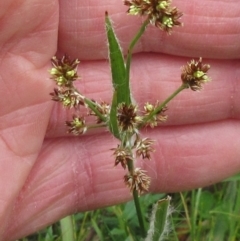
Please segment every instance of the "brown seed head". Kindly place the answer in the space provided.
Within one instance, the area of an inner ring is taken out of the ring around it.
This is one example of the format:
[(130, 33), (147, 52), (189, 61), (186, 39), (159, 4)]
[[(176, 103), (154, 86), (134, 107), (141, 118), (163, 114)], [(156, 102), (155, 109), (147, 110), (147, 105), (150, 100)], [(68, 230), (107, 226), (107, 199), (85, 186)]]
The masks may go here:
[(116, 148), (111, 149), (114, 150), (114, 153), (113, 153), (115, 157), (115, 166), (119, 164), (120, 162), (122, 166), (125, 170), (126, 169), (127, 163), (132, 160), (133, 160), (131, 153), (125, 148), (118, 145), (118, 147)]
[(123, 131), (133, 132), (136, 130), (136, 126), (140, 123), (141, 123), (142, 119), (141, 117), (137, 115), (137, 106), (131, 104), (129, 105), (125, 105), (127, 104), (123, 103), (119, 105), (118, 110), (117, 117), (120, 129)]
[(134, 190), (136, 190), (138, 193), (140, 195), (149, 190), (150, 182), (150, 177), (145, 174), (146, 172), (146, 171), (139, 169), (141, 168), (136, 168), (133, 175), (129, 174), (126, 174), (124, 177), (124, 181), (126, 185), (130, 190), (131, 192)]
[(154, 152), (154, 148), (152, 146), (154, 142), (154, 141), (149, 138), (140, 139), (138, 137), (135, 143), (136, 153), (137, 156), (141, 156), (144, 160), (146, 158), (150, 160), (151, 158), (151, 153)]

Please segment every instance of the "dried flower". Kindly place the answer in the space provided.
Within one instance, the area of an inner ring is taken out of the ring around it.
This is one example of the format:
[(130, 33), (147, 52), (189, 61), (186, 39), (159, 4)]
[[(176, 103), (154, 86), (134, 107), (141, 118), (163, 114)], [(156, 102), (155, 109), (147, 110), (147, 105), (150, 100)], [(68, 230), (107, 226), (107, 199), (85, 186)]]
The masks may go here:
[(68, 133), (73, 133), (71, 134), (78, 135), (83, 134), (87, 131), (87, 127), (86, 127), (84, 118), (83, 117), (79, 117), (75, 115), (73, 115), (73, 117), (72, 121), (66, 121), (66, 125), (68, 126)]
[(59, 102), (60, 102), (64, 105), (62, 106), (69, 108), (76, 107), (81, 104), (82, 105), (84, 104), (83, 100), (79, 94), (75, 91), (73, 89), (55, 88), (54, 87), (54, 92), (50, 93), (51, 97), (52, 95), (52, 100)]
[(138, 193), (140, 195), (149, 190), (150, 182), (150, 177), (145, 174), (146, 171), (139, 169), (141, 168), (136, 168), (133, 174), (134, 175), (128, 174), (127, 173), (124, 177), (124, 181), (126, 185), (127, 186), (128, 186), (131, 192), (134, 190), (136, 190)]
[(207, 73), (210, 68), (210, 65), (208, 64), (204, 64), (202, 63), (202, 59), (200, 56), (199, 61), (197, 61), (193, 60), (185, 66), (182, 67), (182, 71), (181, 78), (184, 84), (185, 84), (194, 91), (197, 91), (202, 89), (202, 84), (203, 84), (210, 81), (211, 80), (208, 76)]
[(58, 86), (63, 86), (70, 87), (72, 86), (72, 82), (78, 79), (79, 79), (79, 77), (77, 73), (77, 68), (80, 61), (77, 59), (71, 61), (68, 57), (68, 56), (65, 55), (61, 58), (63, 59), (58, 59), (55, 55), (51, 60), (53, 68), (50, 70), (50, 74), (53, 76), (51, 78), (55, 80)]
[[(159, 123), (164, 122), (167, 120), (167, 115), (165, 113), (167, 110), (167, 106), (164, 107), (154, 115), (150, 118), (146, 124), (147, 125), (148, 125), (152, 128), (153, 128), (159, 124)], [(155, 105), (151, 104), (147, 102), (144, 106), (144, 111), (145, 116), (151, 116), (152, 114), (156, 109), (159, 105), (159, 104), (158, 100)]]
[(142, 119), (141, 117), (137, 115), (137, 106), (133, 105), (134, 104), (126, 105), (125, 103), (121, 103), (118, 107), (117, 119), (118, 119), (120, 129), (123, 131), (127, 131), (132, 133), (132, 132), (136, 131), (136, 126), (141, 123)]
[(115, 160), (115, 166), (119, 164), (120, 162), (122, 166), (125, 170), (126, 169), (127, 163), (132, 160), (133, 160), (132, 157), (131, 153), (125, 148), (118, 145), (118, 147), (116, 148), (111, 149), (114, 150)]
[(171, 33), (172, 28), (175, 26), (180, 26), (182, 25), (180, 21), (179, 20), (182, 15), (182, 13), (175, 7), (171, 7), (171, 1), (169, 0), (134, 0), (128, 1), (130, 0), (125, 0), (124, 3), (125, 5), (129, 6), (128, 13), (133, 15), (148, 16), (149, 22), (159, 28), (169, 33)]
[(150, 160), (151, 158), (151, 152), (154, 152), (154, 148), (152, 146), (154, 142), (154, 141), (149, 138), (147, 138), (141, 139), (137, 138), (134, 147), (135, 145), (136, 151), (136, 155), (138, 156), (142, 156), (143, 160), (144, 159), (146, 158)]

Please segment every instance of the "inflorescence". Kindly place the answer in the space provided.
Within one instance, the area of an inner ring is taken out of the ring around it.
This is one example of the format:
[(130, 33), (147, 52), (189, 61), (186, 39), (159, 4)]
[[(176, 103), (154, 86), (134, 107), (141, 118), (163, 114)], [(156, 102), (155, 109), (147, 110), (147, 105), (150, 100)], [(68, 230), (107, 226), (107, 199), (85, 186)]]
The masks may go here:
[[(121, 103), (117, 107), (117, 111), (116, 115), (118, 128), (120, 133), (120, 143), (116, 148), (112, 148), (114, 159), (114, 166), (120, 164), (124, 169), (128, 169), (128, 173), (124, 177), (124, 183), (128, 186), (131, 191), (136, 191), (139, 195), (148, 191), (150, 184), (150, 177), (147, 176), (146, 171), (134, 167), (133, 162), (139, 158), (151, 160), (151, 155), (154, 151), (153, 145), (154, 141), (149, 138), (141, 138), (139, 131), (141, 128), (149, 126), (153, 128), (166, 121), (168, 116), (164, 113), (167, 111), (166, 101), (161, 104), (158, 100), (154, 105), (148, 102), (144, 106), (141, 112), (138, 105)], [(75, 109), (76, 113), (72, 116), (72, 120), (65, 123), (68, 128), (68, 133), (79, 135), (86, 133), (88, 129), (99, 127), (109, 127), (111, 105), (103, 101), (99, 103), (93, 99), (88, 99), (74, 86), (74, 82), (80, 78), (77, 72), (78, 66), (80, 62), (78, 59), (71, 60), (68, 56), (64, 55), (61, 59), (54, 57), (52, 59), (52, 68), (50, 71), (51, 77), (55, 82), (57, 86), (51, 94), (53, 101), (59, 102), (67, 109)], [(171, 0), (135, 0), (129, 1), (125, 0), (123, 3), (129, 7), (128, 13), (134, 15), (147, 16), (147, 21), (164, 31), (171, 33), (173, 27), (183, 25), (178, 21), (183, 14), (175, 7), (171, 7)], [(202, 85), (210, 80), (207, 73), (210, 68), (210, 65), (202, 63), (202, 57), (198, 61), (192, 60), (184, 66), (182, 68), (181, 78), (182, 82), (181, 90), (189, 88), (194, 91), (198, 91), (202, 89)], [(80, 111), (80, 105), (88, 110), (87, 116), (79, 115)], [(88, 116), (96, 116), (95, 123), (89, 124), (86, 118)]]
[(151, 24), (169, 33), (171, 33), (173, 27), (176, 26), (182, 26), (182, 24), (179, 20), (183, 14), (175, 7), (171, 7), (171, 1), (169, 0), (134, 0), (130, 1), (126, 0), (124, 2), (125, 5), (129, 6), (129, 8), (127, 12), (132, 15), (147, 16), (147, 18)]
[[(115, 148), (111, 149), (115, 158), (114, 163), (115, 166), (119, 164), (125, 169), (128, 167), (129, 162), (133, 162), (136, 158), (151, 159), (151, 155), (154, 151), (153, 145), (154, 141), (149, 138), (140, 138), (139, 129), (145, 126), (149, 126), (153, 128), (166, 121), (168, 116), (165, 113), (168, 107), (164, 106), (158, 110), (160, 105), (158, 100), (154, 105), (148, 102), (144, 105), (141, 116), (137, 105), (121, 103), (117, 109), (117, 117), (119, 129), (123, 133), (121, 143)], [(79, 62), (77, 59), (72, 61), (66, 56), (61, 59), (53, 58), (52, 63), (53, 67), (50, 72), (52, 78), (56, 83), (58, 87), (54, 89), (54, 92), (49, 94), (52, 96), (52, 100), (59, 102), (66, 108), (75, 108), (77, 113), (79, 113), (79, 107), (83, 106), (89, 110), (87, 114), (96, 116), (95, 124), (103, 123), (103, 119), (99, 117), (99, 114), (105, 118), (107, 123), (109, 117), (111, 106), (107, 103), (103, 101), (99, 103), (95, 100), (91, 100), (91, 104), (95, 107), (91, 109), (87, 101), (86, 97), (75, 88), (73, 81), (79, 78), (77, 74), (77, 69)], [(210, 66), (202, 63), (202, 57), (197, 61), (193, 60), (182, 67), (181, 79), (186, 88), (190, 88), (194, 91), (202, 89), (202, 85), (210, 80), (207, 74)], [(145, 171), (135, 167), (135, 170), (133, 170), (124, 176), (124, 181), (131, 191), (135, 188), (139, 195), (147, 191), (150, 184), (150, 177), (147, 176)], [(66, 121), (66, 125), (68, 128), (68, 133), (79, 135), (86, 133), (91, 126), (92, 125), (86, 125), (86, 121), (85, 117), (74, 114), (71, 121)], [(104, 126), (108, 126), (106, 122)]]

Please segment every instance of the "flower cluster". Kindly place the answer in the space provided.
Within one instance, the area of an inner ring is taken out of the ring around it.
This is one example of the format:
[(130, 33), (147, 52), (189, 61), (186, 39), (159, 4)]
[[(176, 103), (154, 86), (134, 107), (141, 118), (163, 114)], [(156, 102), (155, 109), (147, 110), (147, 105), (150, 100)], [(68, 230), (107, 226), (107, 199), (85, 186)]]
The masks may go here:
[(122, 147), (118, 145), (118, 147), (116, 148), (111, 149), (114, 150), (114, 153), (113, 153), (115, 157), (115, 166), (119, 164), (120, 162), (122, 166), (125, 170), (129, 161), (133, 161), (133, 158), (130, 151), (126, 148)]
[(61, 102), (64, 107), (71, 108), (75, 107), (76, 108), (80, 105), (84, 105), (83, 100), (80, 94), (73, 89), (71, 88), (56, 88), (53, 90), (55, 91), (49, 94), (52, 96), (52, 100), (59, 102)]
[(187, 85), (187, 87), (192, 89), (193, 91), (197, 91), (202, 89), (202, 84), (203, 84), (210, 81), (211, 80), (208, 76), (207, 73), (210, 68), (210, 65), (208, 64), (204, 64), (202, 63), (202, 59), (200, 56), (199, 61), (197, 61), (193, 60), (185, 66), (182, 67), (182, 71), (181, 78), (183, 83)]
[(134, 15), (147, 16), (150, 23), (163, 30), (169, 33), (171, 33), (172, 28), (175, 26), (180, 26), (182, 25), (180, 21), (179, 20), (182, 15), (182, 13), (175, 7), (171, 7), (171, 1), (169, 0), (134, 0), (128, 1), (130, 0), (125, 0), (124, 3), (125, 5), (129, 6), (128, 13)]
[(146, 158), (150, 160), (151, 158), (151, 152), (154, 152), (154, 150), (152, 146), (154, 142), (154, 141), (149, 138), (139, 139), (141, 138), (137, 137), (134, 147), (136, 148), (136, 154), (138, 157), (141, 156), (143, 160), (144, 159)]
[(55, 91), (49, 94), (52, 96), (52, 100), (59, 102), (61, 102), (64, 107), (71, 108), (75, 107), (76, 109), (79, 105), (83, 105), (83, 97), (81, 96), (73, 85), (73, 81), (74, 81), (80, 78), (79, 77), (77, 73), (77, 69), (78, 65), (81, 62), (77, 59), (71, 61), (68, 56), (64, 55), (61, 59), (58, 59), (55, 55), (51, 60), (53, 68), (50, 70), (51, 78), (56, 81), (56, 83), (58, 87), (53, 90)]
[(147, 102), (144, 106), (144, 113), (146, 118), (148, 118), (148, 120), (146, 124), (146, 126), (150, 126), (152, 128), (156, 127), (159, 123), (165, 122), (167, 119), (167, 115), (164, 113), (167, 111), (167, 107), (166, 106), (162, 108), (158, 111), (157, 109), (159, 105), (159, 104), (158, 100), (155, 105), (151, 104)]
[[(109, 114), (110, 108), (108, 104), (102, 101), (100, 104), (93, 100), (86, 99), (86, 97), (81, 94), (74, 85), (73, 82), (80, 78), (77, 73), (78, 64), (81, 62), (77, 59), (71, 61), (68, 56), (64, 55), (61, 59), (56, 58), (58, 57), (53, 57), (51, 61), (53, 68), (50, 70), (51, 78), (56, 82), (57, 88), (54, 88), (54, 91), (50, 95), (52, 96), (52, 100), (59, 102), (65, 107), (70, 109), (74, 107), (77, 114), (80, 110), (79, 106), (83, 106), (91, 111), (88, 111), (89, 115), (96, 115), (97, 117), (96, 123), (98, 124)], [(78, 135), (83, 134), (90, 128), (95, 128), (97, 125), (87, 126), (84, 116), (73, 115), (72, 120), (65, 122), (68, 129), (68, 133), (73, 133), (71, 134)], [(92, 109), (95, 109), (101, 115), (102, 119), (93, 112)]]
[(128, 105), (124, 103), (121, 103), (118, 107), (117, 120), (118, 118), (119, 127), (121, 130), (122, 131), (126, 131), (132, 133), (136, 131), (137, 125), (141, 123), (142, 119), (141, 117), (137, 115), (137, 106), (136, 106), (132, 104)]
[[(154, 150), (152, 146), (154, 142), (154, 141), (149, 138), (140, 139), (139, 135), (134, 135), (136, 139), (135, 140), (132, 146), (129, 142), (128, 147), (124, 147), (124, 145), (119, 145), (117, 146), (119, 147), (111, 149), (114, 151), (115, 161), (115, 166), (119, 164), (120, 163), (123, 168), (126, 169), (126, 167), (130, 165), (131, 166), (130, 162), (134, 162), (134, 156), (143, 158), (144, 159), (146, 158), (150, 160), (151, 158), (151, 154)], [(125, 175), (124, 179), (125, 184), (129, 187), (131, 191), (134, 189), (136, 189), (139, 195), (147, 191), (149, 187), (150, 183), (150, 177), (148, 177), (145, 173), (145, 171), (143, 171), (138, 168), (137, 168), (134, 173), (134, 174), (129, 173)], [(133, 155), (134, 150), (135, 151), (135, 155)]]
[(72, 86), (72, 82), (78, 79), (79, 79), (79, 77), (77, 73), (77, 70), (78, 64), (81, 62), (77, 59), (71, 61), (68, 56), (64, 55), (61, 59), (58, 59), (55, 55), (51, 60), (51, 61), (53, 68), (50, 70), (51, 78), (56, 81), (57, 85), (60, 86), (70, 87)]
[(68, 128), (68, 133), (73, 133), (71, 134), (77, 135), (84, 134), (87, 130), (87, 126), (85, 125), (85, 121), (84, 117), (79, 117), (75, 115), (73, 115), (72, 121), (66, 121), (66, 125)]
[(124, 181), (126, 185), (127, 186), (128, 186), (131, 192), (135, 190), (137, 191), (139, 195), (143, 194), (143, 193), (148, 191), (150, 184), (150, 177), (149, 177), (144, 173), (147, 172), (139, 168), (136, 168), (133, 173), (134, 174), (126, 174), (124, 177)]

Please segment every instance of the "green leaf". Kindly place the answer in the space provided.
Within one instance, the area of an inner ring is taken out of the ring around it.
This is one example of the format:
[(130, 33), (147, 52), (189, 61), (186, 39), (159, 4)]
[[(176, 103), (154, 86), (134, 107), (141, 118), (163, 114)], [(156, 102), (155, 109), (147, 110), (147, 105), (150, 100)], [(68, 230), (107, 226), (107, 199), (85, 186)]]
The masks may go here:
[(128, 105), (131, 103), (130, 93), (129, 82), (127, 79), (124, 59), (120, 46), (118, 42), (112, 26), (111, 21), (108, 16), (108, 15), (107, 11), (105, 14), (105, 22), (107, 35), (109, 52), (110, 64), (112, 76), (112, 81), (113, 87), (117, 93), (117, 104), (124, 103)]
[(110, 113), (110, 115), (109, 128), (111, 132), (115, 137), (119, 139), (120, 137), (118, 126), (117, 117), (117, 105), (118, 107), (117, 98), (117, 93), (118, 92), (114, 91), (112, 102)]
[(168, 221), (167, 219), (170, 213), (170, 203), (171, 197), (169, 196), (167, 196), (167, 198), (160, 200), (156, 203), (153, 207), (151, 218), (150, 226), (148, 232), (147, 239), (146, 237), (145, 241), (159, 241), (164, 240), (165, 237), (164, 237), (168, 232)]

